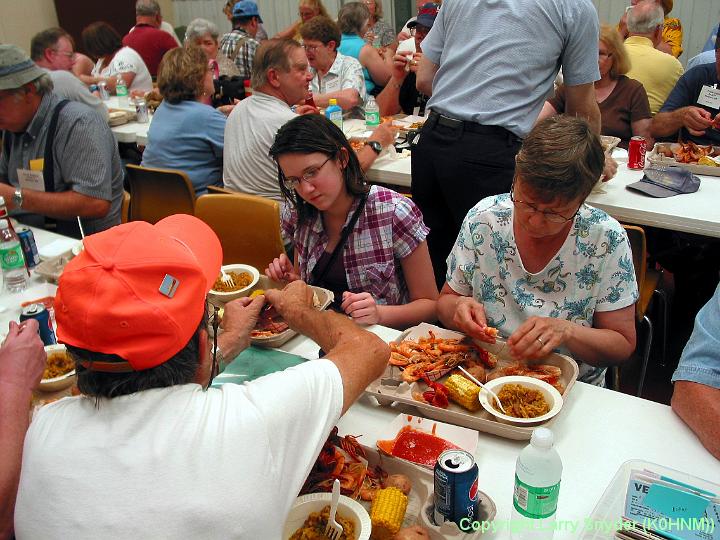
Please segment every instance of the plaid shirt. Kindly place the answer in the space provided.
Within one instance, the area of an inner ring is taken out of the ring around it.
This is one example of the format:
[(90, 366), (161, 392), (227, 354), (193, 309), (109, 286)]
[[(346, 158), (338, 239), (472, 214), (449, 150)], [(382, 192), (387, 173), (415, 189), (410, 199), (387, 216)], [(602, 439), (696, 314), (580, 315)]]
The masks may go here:
[[(347, 240), (343, 253), (343, 263), (350, 292), (370, 292), (378, 304), (398, 305), (409, 302), (409, 294), (400, 263), (402, 259), (410, 255), (425, 239), (429, 231), (423, 220), (422, 214), (412, 200), (393, 191), (379, 186), (372, 186), (364, 209)], [(309, 281), (313, 270), (328, 245), (328, 237), (323, 227), (321, 213), (298, 228), (296, 211), (291, 204), (286, 204), (282, 215), (282, 229), (286, 238), (292, 238), (298, 258), (301, 277), (304, 281)], [(360, 201), (358, 197), (354, 202), (345, 222), (347, 226)]]
[[(244, 29), (235, 29), (223, 36), (220, 43), (220, 49), (223, 54), (232, 60), (233, 58), (242, 78), (250, 78), (252, 70), (252, 63), (254, 55), (260, 43), (248, 34)], [(239, 41), (243, 42), (238, 46)]]

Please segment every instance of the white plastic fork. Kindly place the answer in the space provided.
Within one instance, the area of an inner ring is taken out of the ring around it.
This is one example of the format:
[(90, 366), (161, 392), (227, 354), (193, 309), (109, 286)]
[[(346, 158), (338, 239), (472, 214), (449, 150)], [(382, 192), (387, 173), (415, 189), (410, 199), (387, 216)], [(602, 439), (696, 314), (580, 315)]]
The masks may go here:
[(343, 533), (343, 527), (335, 519), (340, 496), (340, 481), (335, 478), (333, 485), (330, 512), (327, 525), (324, 532), (324, 535), (332, 540), (338, 540)]
[(222, 280), (224, 284), (225, 285), (229, 287), (234, 287), (235, 286), (233, 278), (228, 274), (225, 271), (221, 266), (221, 268)]
[(489, 393), (495, 400), (502, 413), (507, 415), (508, 414), (505, 410), (498, 396), (491, 390), (469, 373), (466, 369), (459, 365), (458, 368), (473, 382), (479, 386), (485, 391)]

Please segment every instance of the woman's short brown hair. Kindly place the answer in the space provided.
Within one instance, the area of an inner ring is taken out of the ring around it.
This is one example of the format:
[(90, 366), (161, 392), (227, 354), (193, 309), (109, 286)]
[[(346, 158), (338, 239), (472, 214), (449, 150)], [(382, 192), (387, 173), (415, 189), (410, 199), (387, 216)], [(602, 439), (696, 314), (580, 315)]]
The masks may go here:
[(543, 202), (559, 201), (563, 202), (584, 201), (600, 177), (604, 166), (604, 155), (600, 139), (592, 130), (586, 119), (563, 115), (548, 118), (536, 124), (524, 142), (516, 158), (516, 176)]
[(602, 24), (600, 30), (599, 40), (604, 43), (610, 53), (612, 62), (609, 74), (612, 79), (618, 79), (621, 75), (625, 75), (629, 71), (631, 66), (629, 57), (627, 53), (620, 35), (615, 26)]
[(196, 46), (191, 46), (186, 48), (176, 48), (169, 51), (165, 54), (159, 66), (157, 80), (159, 92), (168, 103), (175, 104), (187, 100), (194, 100), (204, 93), (204, 79), (208, 69), (208, 61), (204, 52)]
[(339, 47), (341, 40), (341, 34), (338, 25), (328, 17), (318, 15), (302, 25), (300, 29), (300, 34), (303, 40), (316, 40), (326, 45), (331, 41), (335, 41), (335, 50)]
[(113, 54), (122, 47), (122, 39), (118, 32), (109, 24), (103, 21), (98, 21), (91, 24), (84, 28), (81, 34), (81, 38), (85, 49), (88, 54), (96, 59)]

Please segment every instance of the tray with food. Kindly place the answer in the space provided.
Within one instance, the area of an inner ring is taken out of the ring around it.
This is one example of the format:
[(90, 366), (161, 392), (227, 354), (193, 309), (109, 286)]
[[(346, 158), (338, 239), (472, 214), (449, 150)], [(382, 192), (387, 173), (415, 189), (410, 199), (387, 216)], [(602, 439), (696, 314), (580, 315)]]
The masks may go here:
[[(391, 344), (391, 358), (384, 374), (366, 388), (366, 393), (375, 397), (382, 406), (396, 402), (414, 406), (426, 417), (516, 440), (526, 440), (530, 438), (534, 426), (548, 423), (561, 411), (562, 404), (578, 377), (578, 366), (570, 357), (554, 352), (536, 364), (522, 365), (510, 356), (504, 340), (498, 338), (494, 345), (472, 340), (460, 333), (423, 323), (406, 331)], [(462, 366), (470, 376), (490, 386), (498, 394), (507, 414), (503, 414), (487, 398), (488, 394), (468, 378), (457, 366)]]
[[(328, 517), (325, 510), (325, 523), (317, 523), (322, 517), (323, 506), (329, 504), (328, 496), (335, 478), (341, 481), (341, 493), (353, 503), (358, 502), (361, 508), (346, 503), (344, 516), (342, 502), (337, 512), (347, 522), (352, 522), (353, 538), (438, 540), (443, 539), (464, 539), (479, 538), (479, 532), (463, 532), (452, 522), (446, 522), (439, 526), (434, 522), (434, 479), (432, 470), (418, 466), (406, 460), (386, 454), (376, 448), (361, 444), (354, 435), (339, 436), (337, 428), (334, 428), (324, 446), (301, 492), (286, 521), (283, 538), (292, 538), (299, 528), (314, 524), (323, 529)], [(489, 522), (495, 518), (496, 506), (490, 497), (479, 490), (479, 510), (476, 521)], [(312, 517), (298, 508), (306, 505), (309, 498), (327, 499), (325, 503), (315, 503), (316, 514)], [(397, 426), (397, 419), (390, 426)], [(414, 424), (415, 418), (409, 417)]]
[(696, 174), (715, 176), (720, 176), (720, 146), (698, 145), (691, 141), (686, 143), (670, 143), (666, 142), (656, 143), (651, 152), (647, 154), (646, 159), (648, 164), (654, 167), (680, 166)]
[(402, 131), (412, 131), (421, 129), (426, 121), (426, 117), (414, 115), (410, 115), (400, 118), (395, 118), (392, 125)]
[[(294, 330), (290, 329), (270, 304), (267, 304), (265, 308), (261, 311), (260, 316), (255, 328), (250, 335), (252, 345), (267, 347), (279, 347), (297, 334)], [(313, 304), (316, 309), (324, 310), (334, 301), (334, 293), (327, 289), (314, 286), (309, 286), (313, 291)], [(283, 287), (282, 285), (271, 280), (262, 274), (250, 294), (252, 296), (260, 294), (266, 289)]]

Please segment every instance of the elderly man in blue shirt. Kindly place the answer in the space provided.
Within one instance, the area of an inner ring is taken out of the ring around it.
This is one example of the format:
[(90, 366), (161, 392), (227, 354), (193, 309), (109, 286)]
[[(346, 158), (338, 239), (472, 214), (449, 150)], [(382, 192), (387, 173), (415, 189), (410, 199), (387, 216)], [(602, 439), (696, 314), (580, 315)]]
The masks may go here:
[(682, 354), (677, 368), (672, 378), (674, 389), (671, 405), (676, 414), (696, 433), (701, 442), (716, 458), (720, 459), (720, 286), (719, 284), (712, 298), (699, 312), (696, 318), (693, 332)]

